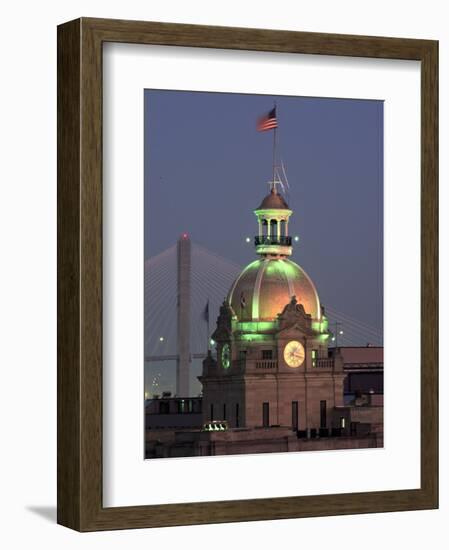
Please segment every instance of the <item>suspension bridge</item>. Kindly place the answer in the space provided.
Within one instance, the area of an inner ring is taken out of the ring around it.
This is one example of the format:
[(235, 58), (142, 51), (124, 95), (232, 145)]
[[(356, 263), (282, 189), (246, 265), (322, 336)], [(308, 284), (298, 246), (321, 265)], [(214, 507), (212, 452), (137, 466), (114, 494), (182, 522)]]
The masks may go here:
[[(215, 328), (215, 322), (221, 305), (235, 279), (242, 270), (242, 266), (226, 259), (192, 241), (184, 233), (177, 243), (145, 262), (144, 323), (145, 381), (145, 392), (149, 396), (167, 389), (178, 395), (186, 396), (198, 393), (200, 388), (196, 378), (201, 369), (201, 361), (207, 353), (211, 334)], [(383, 336), (381, 331), (332, 307), (326, 302), (325, 309), (332, 335), (329, 345), (350, 346), (383, 345)]]

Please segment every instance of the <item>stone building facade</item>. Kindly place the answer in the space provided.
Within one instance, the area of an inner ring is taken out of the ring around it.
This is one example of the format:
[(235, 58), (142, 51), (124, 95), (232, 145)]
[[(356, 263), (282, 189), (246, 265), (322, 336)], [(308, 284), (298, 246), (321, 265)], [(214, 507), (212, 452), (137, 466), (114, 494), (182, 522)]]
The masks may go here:
[[(343, 357), (338, 350), (328, 348), (329, 336), (328, 321), (313, 282), (303, 269), (291, 260), (292, 240), (288, 233), (288, 222), (292, 212), (274, 184), (255, 212), (258, 222), (258, 234), (255, 238), (256, 253), (260, 257), (248, 265), (236, 279), (220, 309), (216, 329), (212, 336), (215, 343), (215, 354), (210, 351), (203, 363), (203, 372), (200, 378), (203, 388), (203, 421), (226, 420), (231, 428), (286, 428), (301, 433), (328, 436), (334, 434), (357, 435), (355, 424), (364, 425), (363, 434), (369, 433), (370, 415), (367, 406), (361, 420), (354, 420), (351, 406), (344, 402), (344, 379)], [(377, 407), (374, 415), (378, 426), (380, 413)]]
[[(213, 336), (217, 346), (217, 359), (210, 354), (203, 363), (203, 374), (200, 378), (203, 388), (203, 420), (227, 420), (231, 427), (253, 427), (286, 426), (301, 430), (310, 428), (331, 430), (340, 427), (341, 420), (334, 408), (343, 406), (343, 383), (345, 378), (341, 357), (328, 358), (327, 335), (322, 327), (314, 330), (311, 317), (294, 295), (276, 320), (257, 322), (240, 322), (235, 319), (229, 303), (223, 303)], [(319, 327), (327, 326), (322, 320)]]
[[(321, 450), (378, 447), (383, 445), (383, 403), (378, 400), (380, 386), (374, 377), (380, 364), (372, 365), (369, 374), (361, 360), (367, 353), (328, 347), (330, 334), (326, 315), (312, 280), (300, 266), (291, 260), (292, 240), (288, 233), (288, 223), (292, 212), (273, 182), (270, 192), (255, 211), (259, 229), (254, 243), (258, 258), (247, 266), (236, 279), (221, 307), (212, 338), (215, 344), (204, 359), (202, 373), (201, 424), (195, 426), (200, 416), (178, 419), (153, 408), (162, 404), (149, 403), (147, 408), (146, 457), (155, 458), (163, 457)], [(170, 412), (175, 416), (191, 414), (186, 411)], [(367, 380), (374, 388), (364, 392)], [(163, 426), (178, 426), (178, 429), (167, 429)]]

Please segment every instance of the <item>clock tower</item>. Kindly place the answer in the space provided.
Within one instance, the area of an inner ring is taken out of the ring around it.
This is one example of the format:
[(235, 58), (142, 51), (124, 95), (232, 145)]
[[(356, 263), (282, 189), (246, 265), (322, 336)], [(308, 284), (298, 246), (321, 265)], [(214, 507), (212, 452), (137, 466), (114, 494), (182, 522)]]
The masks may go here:
[(340, 418), (335, 408), (343, 405), (343, 366), (338, 354), (328, 357), (328, 323), (316, 289), (311, 279), (301, 267), (290, 259), (292, 252), (292, 239), (289, 233), (289, 222), (292, 211), (273, 183), (270, 192), (255, 211), (259, 230), (254, 242), (258, 258), (249, 264), (235, 280), (220, 309), (216, 329), (212, 335), (216, 353), (209, 352), (203, 363), (203, 374), (199, 377), (203, 387), (203, 421), (226, 420), (231, 428), (255, 429), (282, 426), (297, 430), (315, 430), (324, 434), (340, 426)]

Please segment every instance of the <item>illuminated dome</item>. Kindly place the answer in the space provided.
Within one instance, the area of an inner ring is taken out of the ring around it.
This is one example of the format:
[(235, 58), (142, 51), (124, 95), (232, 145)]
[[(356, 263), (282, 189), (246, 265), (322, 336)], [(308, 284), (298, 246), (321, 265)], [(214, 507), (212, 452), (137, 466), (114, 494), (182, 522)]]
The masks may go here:
[(248, 265), (236, 279), (228, 295), (228, 301), (240, 321), (273, 321), (290, 301), (292, 296), (296, 296), (298, 303), (302, 304), (306, 313), (311, 315), (313, 320), (319, 320), (321, 316), (320, 301), (315, 287), (312, 281), (302, 268), (292, 261), (286, 258), (277, 258), (263, 257)]

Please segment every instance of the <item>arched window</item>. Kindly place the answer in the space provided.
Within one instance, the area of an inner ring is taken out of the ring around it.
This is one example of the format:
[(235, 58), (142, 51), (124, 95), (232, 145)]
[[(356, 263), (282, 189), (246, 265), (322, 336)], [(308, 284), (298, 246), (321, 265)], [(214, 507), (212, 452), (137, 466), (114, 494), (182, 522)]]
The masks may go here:
[(270, 222), (270, 236), (272, 239), (276, 239), (277, 237), (277, 220), (273, 219)]
[(262, 223), (262, 236), (267, 236), (268, 232), (268, 223), (266, 219), (263, 219), (261, 223)]
[(283, 236), (287, 236), (286, 229), (286, 220), (281, 220), (280, 225), (281, 223), (280, 230), (280, 235)]

